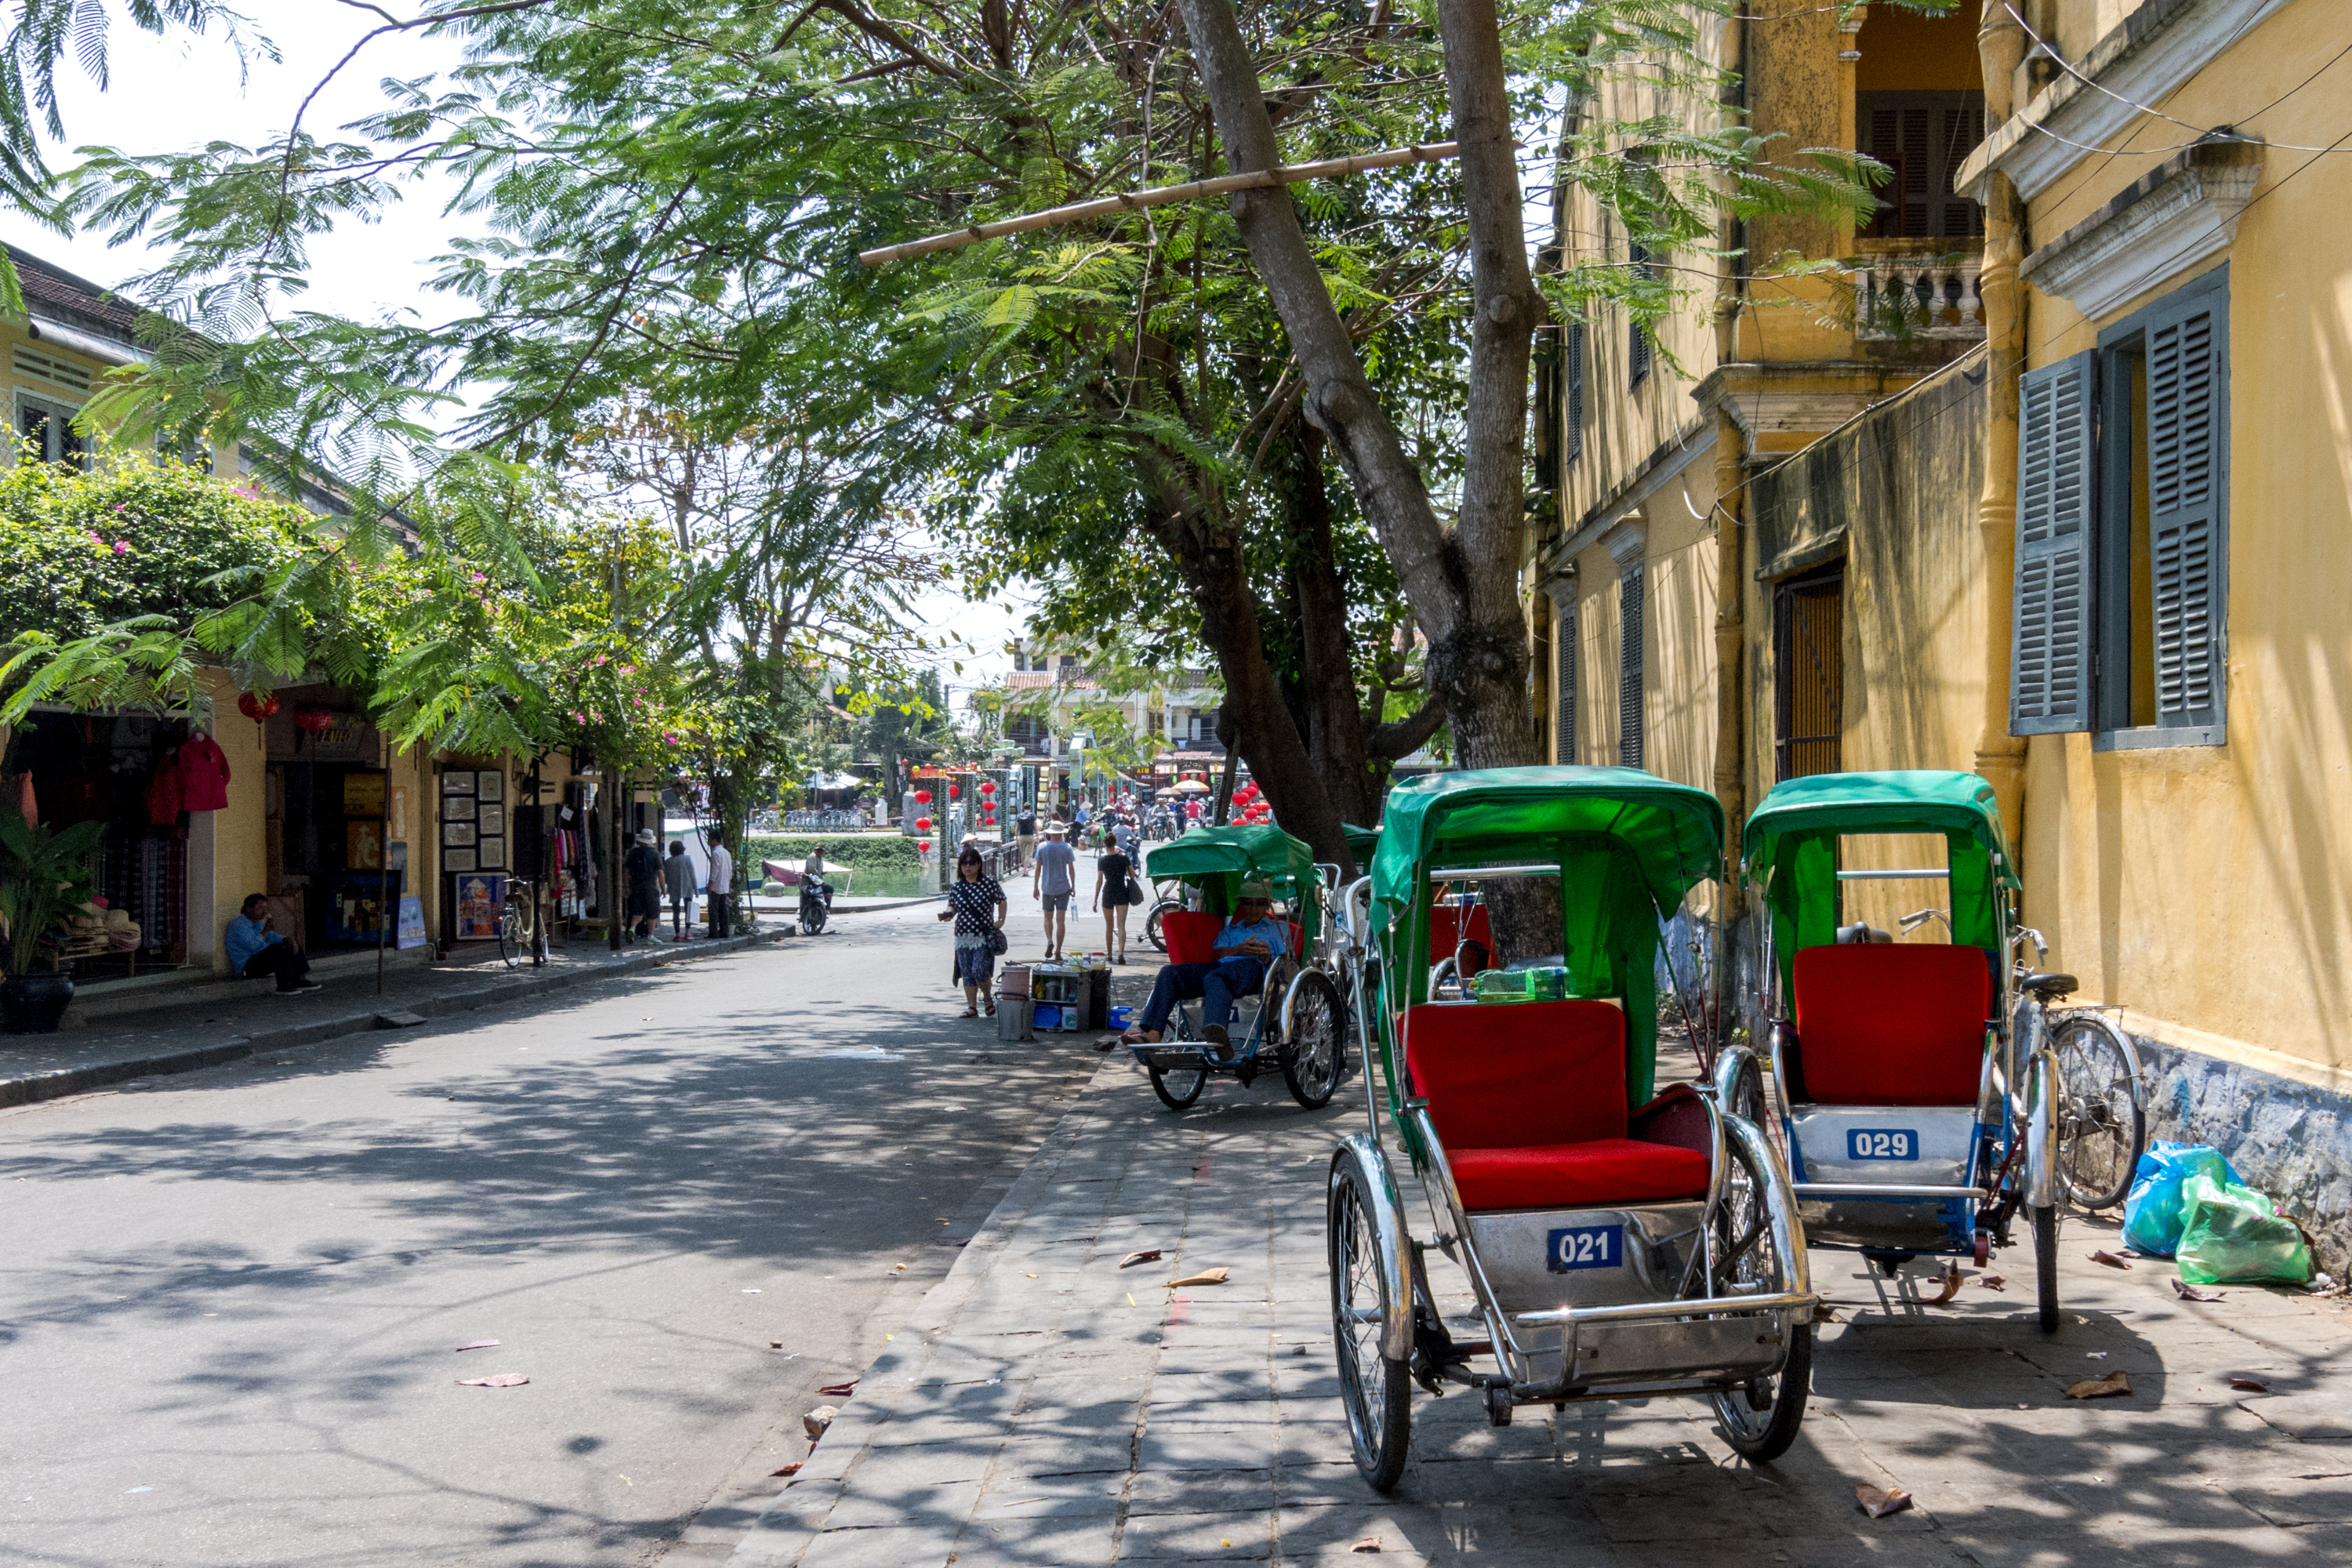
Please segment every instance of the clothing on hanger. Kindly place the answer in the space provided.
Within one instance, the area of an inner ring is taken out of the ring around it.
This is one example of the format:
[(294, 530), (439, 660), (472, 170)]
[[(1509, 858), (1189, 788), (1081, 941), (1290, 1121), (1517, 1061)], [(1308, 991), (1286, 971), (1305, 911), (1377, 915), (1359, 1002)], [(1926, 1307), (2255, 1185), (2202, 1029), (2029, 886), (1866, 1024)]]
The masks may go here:
[(227, 805), (226, 787), (232, 775), (229, 763), (216, 742), (207, 734), (198, 731), (181, 747), (178, 761), (184, 782), (184, 807), (192, 813), (222, 810)]

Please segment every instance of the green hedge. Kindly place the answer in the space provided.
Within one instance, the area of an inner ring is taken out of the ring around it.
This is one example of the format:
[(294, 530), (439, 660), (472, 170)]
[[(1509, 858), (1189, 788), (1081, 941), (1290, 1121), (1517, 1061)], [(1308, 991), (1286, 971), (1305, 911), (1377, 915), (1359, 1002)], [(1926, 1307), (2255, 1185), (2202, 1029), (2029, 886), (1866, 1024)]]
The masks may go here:
[(810, 835), (785, 837), (747, 837), (739, 860), (746, 876), (757, 876), (762, 859), (775, 859), (797, 869), (818, 842), (825, 844), (827, 863), (870, 870), (919, 871), (922, 862), (914, 839), (895, 835)]

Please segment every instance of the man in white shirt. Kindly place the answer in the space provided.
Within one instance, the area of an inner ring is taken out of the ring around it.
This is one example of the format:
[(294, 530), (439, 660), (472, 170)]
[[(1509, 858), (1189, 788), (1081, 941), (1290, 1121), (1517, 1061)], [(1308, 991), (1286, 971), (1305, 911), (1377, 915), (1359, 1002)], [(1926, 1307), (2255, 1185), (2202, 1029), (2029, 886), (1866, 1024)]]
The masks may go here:
[(732, 856), (723, 843), (713, 840), (710, 846), (708, 880), (708, 935), (714, 939), (730, 934), (731, 909), (731, 890), (734, 868)]
[(1066, 938), (1067, 910), (1076, 887), (1076, 854), (1064, 837), (1066, 831), (1064, 824), (1055, 821), (1045, 824), (1046, 841), (1037, 848), (1033, 869), (1033, 897), (1041, 901), (1045, 929), (1048, 961), (1060, 956)]

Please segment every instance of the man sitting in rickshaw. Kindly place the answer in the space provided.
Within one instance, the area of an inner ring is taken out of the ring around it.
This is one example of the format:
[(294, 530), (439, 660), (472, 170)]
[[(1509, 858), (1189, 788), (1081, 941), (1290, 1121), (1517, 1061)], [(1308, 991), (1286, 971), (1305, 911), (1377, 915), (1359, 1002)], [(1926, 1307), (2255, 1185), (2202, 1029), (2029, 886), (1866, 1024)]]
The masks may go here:
[(1243, 882), (1235, 911), (1213, 940), (1212, 962), (1166, 964), (1159, 973), (1152, 994), (1138, 1025), (1121, 1038), (1128, 1045), (1160, 1043), (1177, 1001), (1200, 998), (1203, 1004), (1202, 1039), (1221, 1047), (1229, 1044), (1228, 1029), (1234, 998), (1260, 992), (1270, 963), (1289, 943), (1288, 923), (1274, 916), (1271, 883), (1260, 879)]

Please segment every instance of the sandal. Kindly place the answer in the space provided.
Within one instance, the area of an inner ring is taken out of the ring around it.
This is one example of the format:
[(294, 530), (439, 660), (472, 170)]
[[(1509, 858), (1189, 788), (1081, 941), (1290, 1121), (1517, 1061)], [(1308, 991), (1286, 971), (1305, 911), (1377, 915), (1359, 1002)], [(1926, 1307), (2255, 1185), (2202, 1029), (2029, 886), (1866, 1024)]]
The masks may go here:
[(975, 1008), (969, 1007), (960, 1016), (966, 1019), (975, 1019), (981, 1016)]
[(1148, 1032), (1139, 1026), (1129, 1028), (1119, 1038), (1119, 1043), (1129, 1046), (1155, 1044), (1159, 1043), (1150, 1036)]

